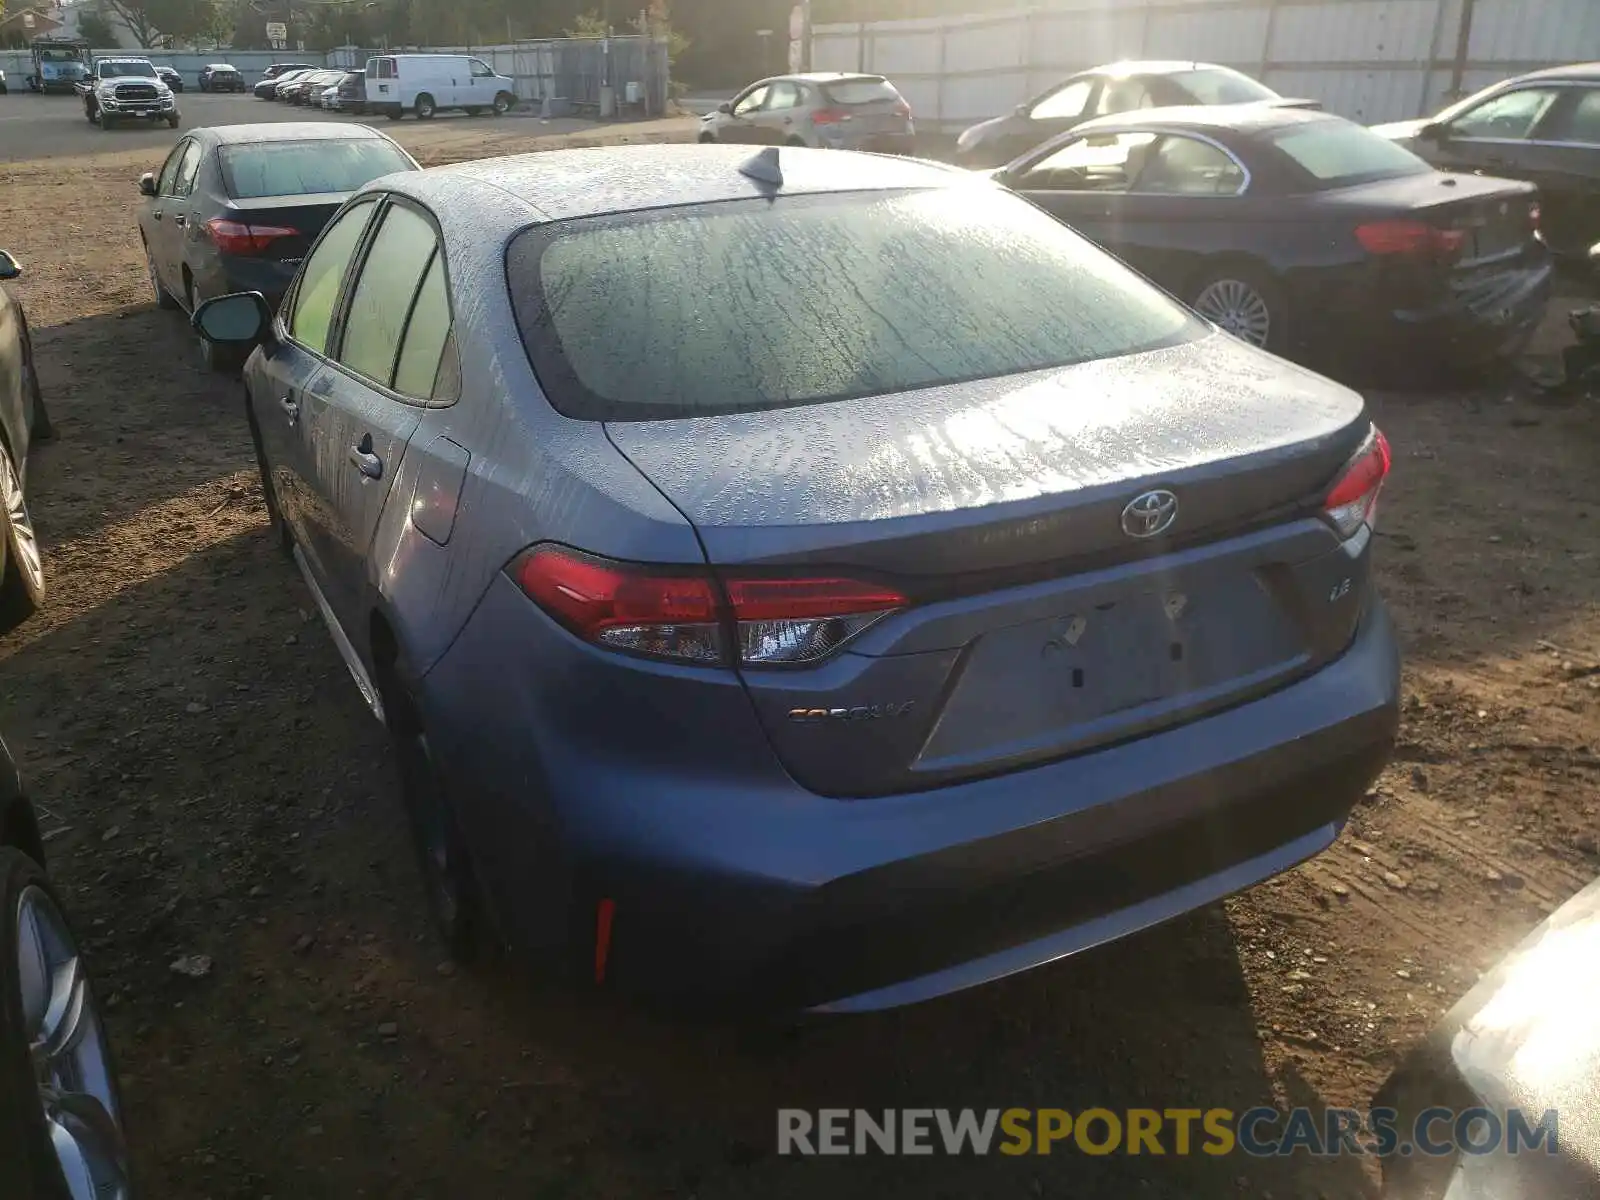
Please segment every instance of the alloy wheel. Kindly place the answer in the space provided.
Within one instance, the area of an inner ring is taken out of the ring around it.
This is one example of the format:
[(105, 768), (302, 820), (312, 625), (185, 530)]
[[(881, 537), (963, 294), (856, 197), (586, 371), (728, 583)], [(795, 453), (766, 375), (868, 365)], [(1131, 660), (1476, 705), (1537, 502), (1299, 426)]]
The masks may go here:
[(0, 445), (0, 506), (7, 515), (12, 535), (12, 566), (23, 573), (26, 578), (28, 592), (35, 597), (43, 594), (44, 578), (41, 555), (36, 533), (31, 521), (21, 480), (7, 451)]
[(126, 1200), (130, 1192), (119, 1105), (114, 1087), (106, 1038), (79, 951), (59, 910), (44, 889), (30, 885), (22, 890), (16, 913), (23, 1024), (43, 1115), (60, 1172), (71, 1200)]
[(156, 266), (152, 254), (147, 245), (146, 250), (147, 272), (154, 297), (159, 304), (162, 299), (164, 290), (160, 282)]
[(1194, 308), (1201, 315), (1227, 332), (1257, 347), (1266, 347), (1271, 332), (1272, 315), (1266, 300), (1249, 283), (1236, 279), (1225, 278), (1213, 281), (1204, 288), (1194, 302)]

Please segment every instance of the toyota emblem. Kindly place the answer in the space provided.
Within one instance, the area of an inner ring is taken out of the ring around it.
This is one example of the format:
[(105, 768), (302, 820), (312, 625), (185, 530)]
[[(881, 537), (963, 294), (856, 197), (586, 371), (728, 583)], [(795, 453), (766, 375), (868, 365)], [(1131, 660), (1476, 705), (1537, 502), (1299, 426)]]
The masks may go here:
[(1177, 518), (1178, 500), (1173, 492), (1163, 489), (1158, 489), (1141, 494), (1128, 503), (1121, 513), (1121, 527), (1128, 536), (1138, 539), (1151, 538), (1164, 533), (1171, 528)]

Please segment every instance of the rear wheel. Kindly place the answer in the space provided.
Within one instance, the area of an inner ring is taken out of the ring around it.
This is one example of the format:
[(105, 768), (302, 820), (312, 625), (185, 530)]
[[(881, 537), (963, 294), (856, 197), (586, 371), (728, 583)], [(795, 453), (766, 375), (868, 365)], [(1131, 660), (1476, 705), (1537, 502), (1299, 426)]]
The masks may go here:
[(436, 929), (451, 958), (465, 964), (480, 960), (493, 939), (487, 938), (480, 891), (417, 705), (399, 682), (392, 664), (380, 668), (378, 684), (401, 778), (402, 794), (412, 831), (426, 894)]
[(494, 100), (492, 110), (496, 117), (505, 115), (515, 106), (516, 100), (514, 96), (506, 92), (502, 92), (497, 94)]
[(13, 460), (8, 446), (0, 442), (0, 540), (4, 553), (0, 566), (0, 632), (9, 631), (33, 615), (44, 602), (45, 584), (41, 553), (27, 504), (19, 469)]
[(166, 118), (166, 122), (169, 128), (175, 129), (179, 127), (180, 121), (180, 116), (175, 114)]
[[(237, 375), (246, 357), (236, 346), (220, 346), (196, 334), (201, 348), (201, 357), (206, 367), (213, 372)], [(186, 272), (186, 296), (188, 311), (191, 317), (202, 301), (197, 284)]]
[(719, 141), (714, 134), (707, 132), (702, 132), (698, 138), (699, 144), (715, 144)]
[(178, 307), (178, 301), (165, 287), (162, 283), (150, 249), (147, 242), (144, 247), (147, 266), (147, 273), (157, 307), (163, 309), (172, 309)]
[(480, 106), (467, 106), (464, 110), (468, 117), (478, 117), (483, 111)]
[(402, 109), (397, 107), (386, 110), (386, 116), (392, 121), (398, 121), (402, 119), (404, 114)]
[(431, 119), (435, 116), (436, 108), (434, 99), (430, 94), (422, 93), (416, 98), (414, 109), (416, 117), (421, 120)]
[(1210, 269), (1193, 285), (1191, 303), (1196, 312), (1225, 331), (1252, 345), (1275, 352), (1281, 352), (1287, 347), (1288, 321), (1287, 306), (1280, 285), (1266, 272), (1250, 263), (1230, 262)]
[(26, 1152), (21, 1161), (6, 1163), (7, 1184), (20, 1183), (23, 1195), (50, 1197), (127, 1196), (132, 1189), (122, 1127), (122, 1110), (108, 1043), (79, 947), (44, 871), (15, 847), (0, 847), (0, 1029), (12, 1034), (0, 1045), (0, 1108), (18, 1118)]

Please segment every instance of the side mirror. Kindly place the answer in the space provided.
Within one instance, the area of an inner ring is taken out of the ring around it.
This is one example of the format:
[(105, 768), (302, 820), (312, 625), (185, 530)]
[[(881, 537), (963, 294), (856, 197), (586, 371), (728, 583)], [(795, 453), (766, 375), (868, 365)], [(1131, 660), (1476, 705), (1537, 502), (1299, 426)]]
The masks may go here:
[(732, 102), (723, 102), (717, 106), (716, 111), (726, 115), (731, 115), (732, 111)]
[(1595, 274), (1600, 274), (1600, 243), (1597, 243), (1589, 249), (1587, 257), (1591, 269)]
[(1026, 103), (1019, 103), (1014, 110), (1014, 115), (1018, 117), (1025, 118), (1029, 117), (1031, 112), (1030, 105)]
[(202, 338), (213, 344), (238, 347), (258, 345), (269, 339), (272, 322), (272, 310), (263, 295), (256, 291), (230, 294), (205, 301), (196, 309), (191, 319), (191, 325)]
[(157, 196), (155, 173), (147, 172), (140, 176), (138, 183), (139, 190), (142, 195), (149, 197)]
[(8, 251), (0, 250), (0, 280), (8, 281), (19, 278), (22, 274), (22, 267)]
[(1448, 128), (1445, 124), (1438, 122), (1430, 122), (1419, 128), (1417, 136), (1422, 140), (1433, 142), (1442, 142), (1448, 140)]

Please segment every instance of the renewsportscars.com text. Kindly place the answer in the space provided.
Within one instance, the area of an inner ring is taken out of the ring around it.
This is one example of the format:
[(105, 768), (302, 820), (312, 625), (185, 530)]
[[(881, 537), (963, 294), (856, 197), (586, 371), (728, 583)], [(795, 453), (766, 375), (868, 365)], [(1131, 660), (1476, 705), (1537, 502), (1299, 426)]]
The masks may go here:
[(1405, 1124), (1394, 1109), (1276, 1109), (1259, 1106), (1239, 1113), (1227, 1108), (1087, 1109), (1075, 1113), (1064, 1109), (780, 1109), (777, 1115), (777, 1148), (779, 1155), (1046, 1155), (1056, 1152), (1085, 1154), (1251, 1156), (1443, 1156), (1458, 1153), (1558, 1153), (1558, 1115), (1555, 1109), (1536, 1114), (1517, 1110), (1429, 1108)]

